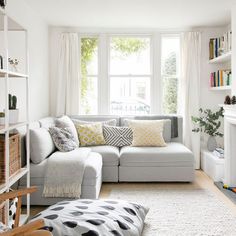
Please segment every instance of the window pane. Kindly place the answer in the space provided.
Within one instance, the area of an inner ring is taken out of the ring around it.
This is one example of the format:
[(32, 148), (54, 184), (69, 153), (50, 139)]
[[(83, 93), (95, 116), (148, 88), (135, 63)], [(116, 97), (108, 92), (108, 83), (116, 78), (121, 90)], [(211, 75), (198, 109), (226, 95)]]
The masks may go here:
[(80, 114), (97, 114), (98, 95), (97, 88), (98, 88), (97, 83), (97, 77), (83, 77), (81, 80), (81, 84), (80, 103)]
[(162, 40), (162, 75), (175, 76), (179, 73), (179, 56), (180, 44), (179, 37), (163, 37)]
[(81, 41), (81, 71), (82, 75), (97, 75), (98, 73), (98, 38), (82, 38)]
[(137, 75), (141, 74), (146, 75), (150, 75), (150, 38), (128, 37), (112, 37), (110, 45), (110, 75), (128, 75), (130, 74)]
[(86, 38), (82, 38), (81, 41), (81, 79), (80, 102), (80, 114), (97, 114), (98, 107), (97, 103), (98, 99), (98, 76), (97, 78), (98, 72), (98, 38), (88, 37)]
[(140, 77), (112, 77), (110, 81), (110, 113), (115, 114), (150, 114), (150, 78), (144, 77), (146, 78)]
[(179, 59), (180, 41), (179, 37), (163, 37), (162, 40), (162, 73), (163, 95), (163, 113), (168, 114), (172, 114), (177, 113), (177, 99), (178, 85), (179, 63)]

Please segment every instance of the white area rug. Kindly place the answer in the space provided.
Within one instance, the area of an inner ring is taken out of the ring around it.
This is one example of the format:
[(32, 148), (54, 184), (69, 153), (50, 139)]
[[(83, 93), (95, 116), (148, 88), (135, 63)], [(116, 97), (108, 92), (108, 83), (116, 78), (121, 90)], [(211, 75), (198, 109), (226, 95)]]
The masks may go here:
[(201, 236), (236, 236), (236, 216), (232, 210), (213, 193), (207, 190), (197, 189), (178, 189), (169, 189), (153, 188), (148, 190), (134, 189), (128, 189), (121, 190), (115, 189), (111, 191), (109, 198), (118, 199), (122, 199), (140, 203), (150, 207), (150, 210), (147, 216), (143, 236)]

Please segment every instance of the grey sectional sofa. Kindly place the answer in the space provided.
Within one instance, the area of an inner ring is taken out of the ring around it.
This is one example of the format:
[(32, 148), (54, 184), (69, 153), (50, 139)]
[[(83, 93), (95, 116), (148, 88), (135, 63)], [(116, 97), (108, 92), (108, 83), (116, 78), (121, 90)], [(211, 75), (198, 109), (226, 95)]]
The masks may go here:
[[(190, 182), (194, 180), (194, 160), (192, 152), (182, 144), (182, 117), (162, 116), (128, 116), (124, 117), (114, 116), (71, 116), (71, 118), (86, 121), (104, 121), (112, 119), (116, 119), (118, 126), (124, 126), (126, 119), (168, 119), (164, 127), (164, 138), (167, 143), (167, 147), (133, 147), (129, 146), (120, 148), (112, 146), (95, 146), (91, 147), (93, 153), (88, 159), (85, 170), (84, 179), (82, 186), (82, 198), (98, 198), (102, 182), (186, 182)], [(31, 200), (31, 204), (44, 205), (50, 205), (62, 199), (55, 198), (46, 198), (42, 197), (42, 193), (44, 181), (44, 175), (47, 164), (47, 159), (39, 164), (35, 164), (31, 163), (31, 185), (35, 185), (39, 188), (38, 192), (32, 195)], [(49, 117), (40, 120), (34, 124), (34, 127), (42, 127), (46, 128), (54, 125), (54, 118)], [(25, 185), (25, 179), (21, 179), (20, 183), (21, 187)]]

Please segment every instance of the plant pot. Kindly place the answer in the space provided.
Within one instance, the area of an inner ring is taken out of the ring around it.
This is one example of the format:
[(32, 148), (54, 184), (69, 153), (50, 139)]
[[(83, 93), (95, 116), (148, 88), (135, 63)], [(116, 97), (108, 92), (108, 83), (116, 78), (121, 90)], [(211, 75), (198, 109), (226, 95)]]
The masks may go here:
[(217, 148), (217, 143), (215, 137), (211, 136), (210, 135), (208, 139), (207, 146), (208, 150), (212, 152), (213, 151)]
[(5, 125), (5, 117), (0, 117), (0, 125)]
[(19, 110), (17, 109), (13, 110), (9, 110), (9, 124), (14, 124), (18, 122), (19, 118)]

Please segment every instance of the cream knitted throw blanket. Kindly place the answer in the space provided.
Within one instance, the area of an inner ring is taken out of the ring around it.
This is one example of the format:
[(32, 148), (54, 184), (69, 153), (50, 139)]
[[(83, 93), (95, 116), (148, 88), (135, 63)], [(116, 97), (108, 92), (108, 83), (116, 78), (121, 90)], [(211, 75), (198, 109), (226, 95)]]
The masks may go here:
[(51, 155), (48, 159), (46, 174), (44, 183), (44, 187), (43, 196), (45, 197), (49, 197), (80, 198), (81, 192), (81, 186), (82, 184), (86, 160), (91, 151), (89, 148), (79, 148), (69, 152), (57, 152)]

